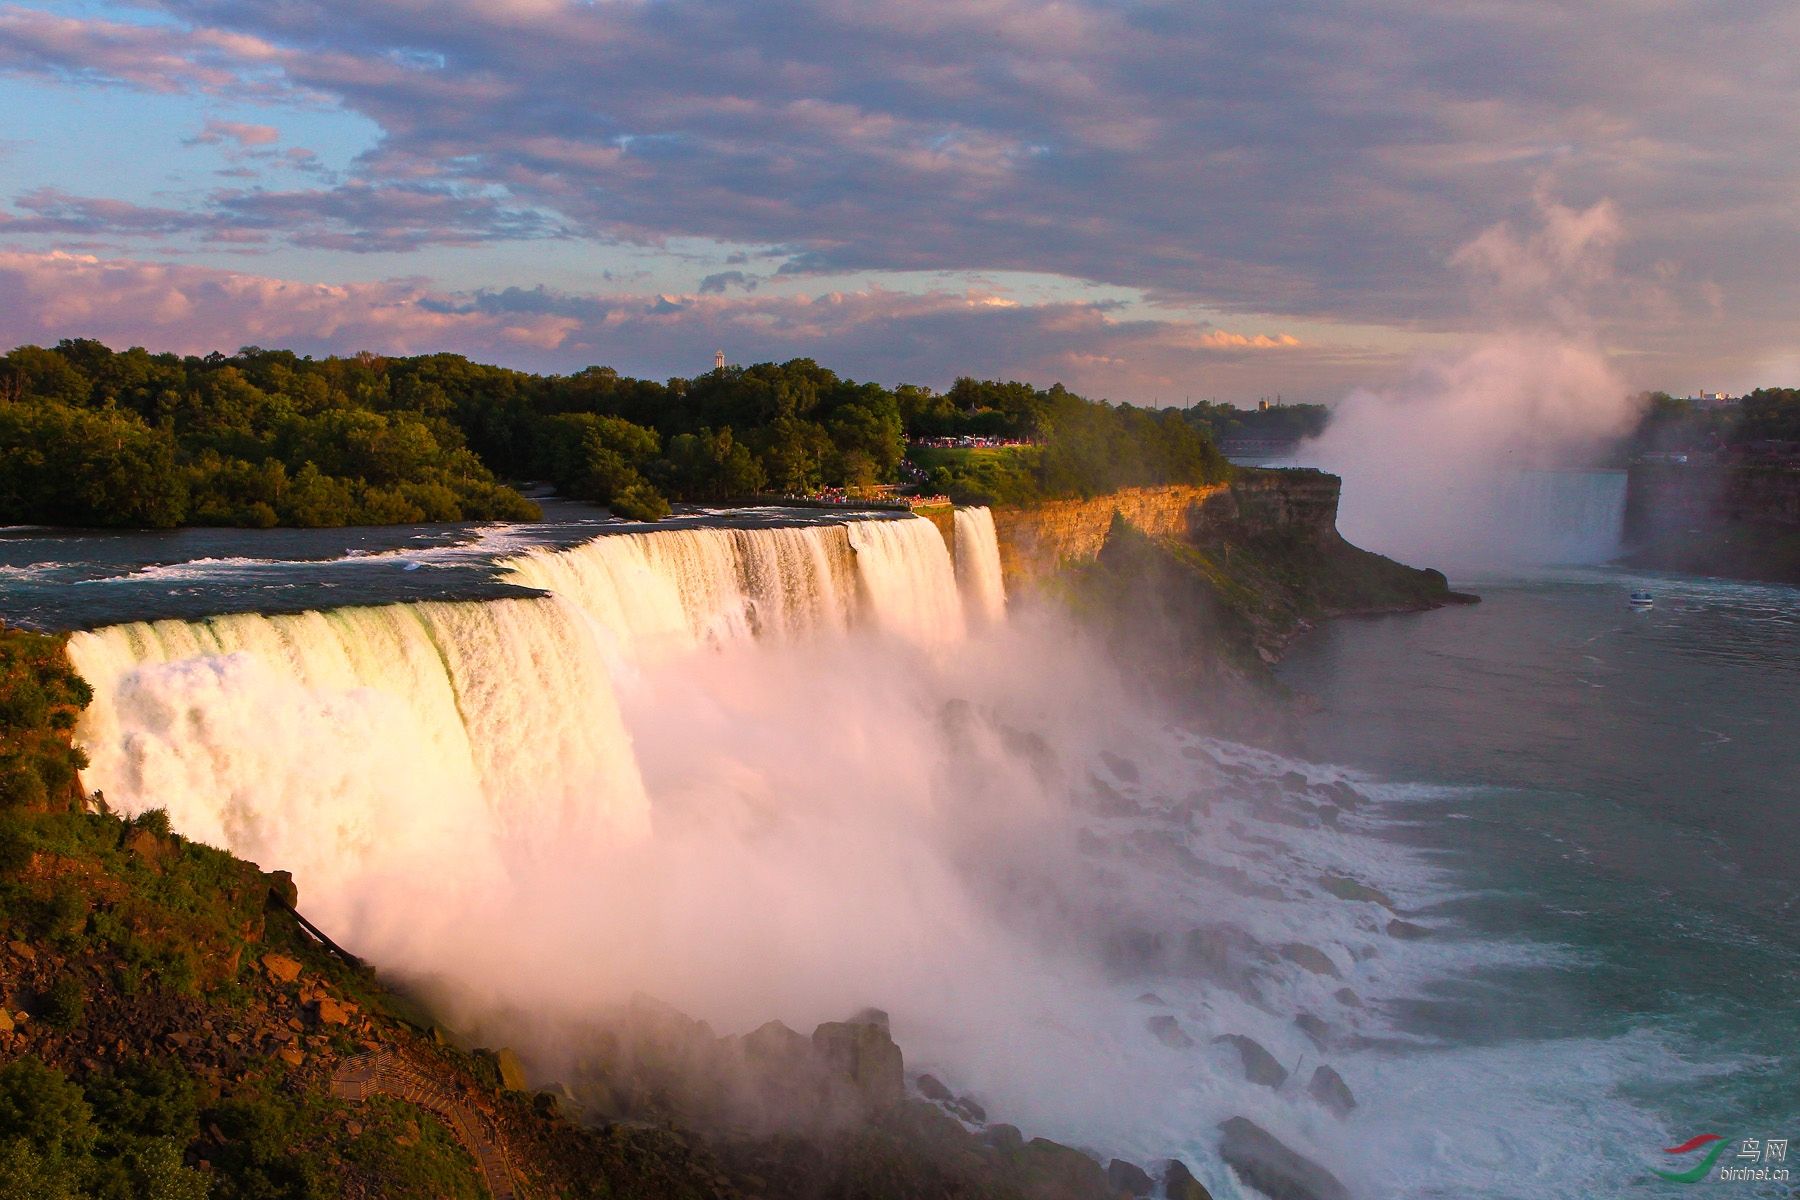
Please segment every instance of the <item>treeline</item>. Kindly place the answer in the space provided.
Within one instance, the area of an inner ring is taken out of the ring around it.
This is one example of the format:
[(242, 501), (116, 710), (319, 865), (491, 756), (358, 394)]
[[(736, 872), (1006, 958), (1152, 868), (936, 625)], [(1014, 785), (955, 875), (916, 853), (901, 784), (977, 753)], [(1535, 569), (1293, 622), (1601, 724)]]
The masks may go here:
[(1800, 442), (1800, 388), (1760, 388), (1745, 395), (1737, 404), (1720, 407), (1702, 407), (1693, 401), (1663, 392), (1644, 392), (1637, 397), (1642, 416), (1628, 443), (1632, 453), (1716, 450), (1762, 442)]
[(1297, 442), (1320, 435), (1329, 421), (1330, 410), (1323, 404), (1276, 404), (1264, 409), (1244, 410), (1228, 404), (1199, 402), (1181, 411), (1189, 421), (1208, 430), (1216, 440), (1235, 438), (1260, 439), (1288, 442)]
[(312, 357), (255, 347), (202, 357), (111, 350), (95, 340), (69, 340), (48, 348), (24, 345), (0, 357), (0, 523), (157, 527), (188, 524), (329, 526), (535, 517), (539, 510), (501, 479), (549, 481), (564, 495), (605, 505), (627, 518), (652, 519), (668, 514), (671, 500), (703, 501), (921, 480), (905, 466), (907, 436), (976, 435), (1034, 439), (1032, 451), (1009, 463), (1001, 487), (953, 464), (938, 464), (937, 483), (970, 499), (1015, 499), (1100, 492), (1124, 484), (1215, 480), (1228, 471), (1205, 427), (1178, 415), (1086, 400), (1062, 388), (959, 379), (947, 392), (852, 382), (808, 359), (725, 368), (691, 379), (639, 380), (599, 366), (565, 376), (545, 376), (470, 362), (459, 355)]
[(278, 352), (251, 351), (234, 358), (185, 358), (133, 349), (117, 354), (94, 340), (60, 342), (56, 348), (19, 347), (0, 359), (0, 521), (82, 525), (169, 527), (185, 524), (322, 526), (531, 517), (536, 507), (500, 483), (468, 447), (456, 425), (387, 373), (379, 360), (333, 359), (316, 363)]

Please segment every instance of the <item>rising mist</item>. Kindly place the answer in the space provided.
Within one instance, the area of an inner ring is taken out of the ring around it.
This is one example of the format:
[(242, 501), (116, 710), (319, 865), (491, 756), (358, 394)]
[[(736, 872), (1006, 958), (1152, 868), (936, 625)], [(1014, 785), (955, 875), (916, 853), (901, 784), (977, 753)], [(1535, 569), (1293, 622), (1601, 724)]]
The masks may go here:
[(1617, 554), (1624, 478), (1586, 474), (1634, 423), (1639, 407), (1611, 362), (1591, 315), (1597, 292), (1619, 285), (1611, 260), (1623, 229), (1610, 203), (1577, 210), (1540, 198), (1535, 227), (1524, 234), (1505, 224), (1491, 228), (1458, 250), (1451, 262), (1469, 278), (1475, 312), (1493, 330), (1417, 363), (1407, 379), (1388, 388), (1358, 390), (1338, 404), (1324, 433), (1304, 449), (1308, 460), (1345, 478), (1340, 527), (1350, 541), (1409, 562), (1466, 570), (1498, 566), (1605, 561)]

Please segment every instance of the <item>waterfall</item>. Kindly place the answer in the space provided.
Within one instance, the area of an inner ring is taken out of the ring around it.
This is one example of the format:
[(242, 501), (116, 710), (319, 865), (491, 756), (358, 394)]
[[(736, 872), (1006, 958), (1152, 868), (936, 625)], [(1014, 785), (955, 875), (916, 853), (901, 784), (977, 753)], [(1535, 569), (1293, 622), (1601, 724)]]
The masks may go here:
[(1576, 469), (1470, 469), (1422, 479), (1397, 474), (1363, 487), (1364, 477), (1350, 477), (1338, 519), (1339, 530), (1353, 543), (1415, 564), (1474, 571), (1607, 562), (1621, 553), (1627, 477), (1623, 471)]
[(960, 639), (965, 623), (949, 556), (936, 527), (917, 517), (788, 528), (704, 528), (607, 535), (568, 550), (537, 549), (500, 563), (509, 580), (550, 593), (541, 599), (409, 603), (268, 616), (252, 614), (125, 624), (73, 635), (68, 652), (96, 693), (77, 733), (91, 760), (83, 781), (124, 813), (163, 805), (183, 833), (314, 879), (339, 880), (402, 856), (425, 858), (471, 836), (526, 850), (547, 839), (615, 838), (644, 831), (651, 811), (615, 693), (621, 683), (649, 665), (736, 644), (830, 638), (859, 628), (922, 647)]
[(755, 636), (792, 637), (843, 632), (852, 623), (859, 564), (845, 525), (759, 529), (698, 528), (602, 536), (568, 551), (537, 549), (501, 563), (511, 581), (558, 595), (577, 606), (602, 628), (620, 654), (636, 662)]
[(1527, 561), (1554, 564), (1593, 564), (1607, 562), (1621, 554), (1627, 480), (1624, 470), (1528, 470), (1509, 477), (1497, 488), (1496, 527), (1514, 531), (1518, 555)]
[(270, 616), (239, 614), (192, 622), (170, 620), (114, 626), (71, 636), (69, 657), (96, 692), (77, 733), (91, 760), (83, 779), (125, 813), (165, 805), (177, 830), (263, 863), (334, 884), (374, 865), (389, 868), (397, 858), (428, 858), (474, 836), (510, 845), (578, 835), (615, 836), (643, 830), (648, 806), (594, 632), (575, 608), (557, 598), (466, 603), (420, 603)]
[(997, 539), (991, 510), (987, 506), (955, 509), (954, 520), (957, 578), (963, 594), (965, 609), (973, 620), (991, 622), (1004, 619), (1006, 599)]
[[(501, 562), (504, 577), (544, 595), (121, 624), (72, 635), (68, 653), (96, 693), (75, 734), (91, 758), (83, 781), (126, 815), (166, 806), (175, 830), (295, 875), (306, 915), (389, 977), (413, 984), (453, 1028), (518, 1049), (543, 1076), (575, 1079), (598, 1012), (641, 991), (726, 1031), (748, 1031), (774, 1017), (802, 1030), (872, 1004), (893, 1011), (911, 1063), (954, 1080), (1005, 1119), (1072, 1143), (1216, 1162), (1207, 1131), (1244, 1112), (1315, 1156), (1344, 1147), (1303, 1096), (1247, 1086), (1217, 1060), (1214, 1034), (1252, 1036), (1286, 1064), (1318, 1052), (1298, 1014), (1327, 1013), (1346, 1038), (1382, 1046), (1384, 999), (1415, 981), (1402, 955), (1455, 952), (1456, 940), (1389, 943), (1376, 931), (1392, 914), (1311, 882), (1348, 873), (1424, 912), (1430, 899), (1358, 832), (1311, 816), (1344, 794), (1294, 785), (1319, 771), (1188, 735), (1053, 607), (1004, 613), (991, 513), (957, 513), (955, 566), (938, 528), (921, 518), (869, 518), (785, 528), (683, 528), (605, 535), (567, 549), (536, 548)], [(1332, 1056), (1370, 1106), (1393, 1089), (1347, 1049)], [(1368, 1002), (1352, 1010), (1332, 997), (1345, 985)], [(1187, 1031), (1174, 1046), (1148, 1017)]]
[(926, 645), (953, 641), (961, 637), (966, 627), (949, 551), (936, 527), (921, 517), (895, 521), (881, 520), (855, 522), (848, 527), (864, 596), (877, 626), (892, 634)]

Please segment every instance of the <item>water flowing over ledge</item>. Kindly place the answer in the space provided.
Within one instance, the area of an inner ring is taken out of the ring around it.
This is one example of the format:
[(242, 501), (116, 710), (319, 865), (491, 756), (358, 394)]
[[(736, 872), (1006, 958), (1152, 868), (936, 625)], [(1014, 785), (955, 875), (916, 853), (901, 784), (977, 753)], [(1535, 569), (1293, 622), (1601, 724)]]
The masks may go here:
[[(78, 734), (92, 761), (84, 780), (125, 813), (166, 805), (180, 830), (254, 859), (327, 870), (341, 856), (432, 855), (476, 829), (513, 839), (566, 835), (590, 827), (641, 832), (649, 806), (615, 697), (616, 675), (676, 656), (756, 638), (791, 641), (872, 629), (924, 648), (961, 638), (965, 593), (990, 621), (1002, 606), (991, 577), (958, 585), (944, 541), (930, 522), (911, 518), (789, 528), (694, 528), (601, 536), (569, 549), (533, 549), (500, 563), (507, 581), (544, 591), (546, 598), (392, 604), (283, 615), (234, 614), (195, 621), (132, 622), (73, 635), (69, 655), (97, 694)], [(964, 535), (971, 570), (990, 571), (998, 559), (990, 521)]]

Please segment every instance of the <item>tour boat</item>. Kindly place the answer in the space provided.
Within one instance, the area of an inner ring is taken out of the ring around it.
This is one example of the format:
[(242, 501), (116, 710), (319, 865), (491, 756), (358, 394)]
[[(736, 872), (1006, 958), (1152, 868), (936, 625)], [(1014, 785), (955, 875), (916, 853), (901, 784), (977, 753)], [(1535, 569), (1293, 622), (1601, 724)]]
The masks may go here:
[(1629, 603), (1632, 608), (1639, 609), (1647, 609), (1653, 606), (1655, 600), (1649, 591), (1635, 591), (1630, 594)]

